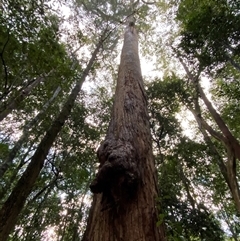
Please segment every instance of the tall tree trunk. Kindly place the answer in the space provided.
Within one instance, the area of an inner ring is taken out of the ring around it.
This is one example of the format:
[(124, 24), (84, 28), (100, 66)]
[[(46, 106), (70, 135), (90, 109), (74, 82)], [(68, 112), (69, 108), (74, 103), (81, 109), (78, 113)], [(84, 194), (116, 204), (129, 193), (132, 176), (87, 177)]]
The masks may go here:
[(106, 137), (98, 150), (98, 157), (100, 164), (99, 170), (95, 179), (90, 186), (91, 190), (94, 194), (92, 205), (85, 234), (82, 241), (131, 241), (135, 240), (148, 241), (165, 241), (165, 237), (163, 225), (157, 226), (157, 217), (156, 200), (158, 195), (156, 171), (152, 151), (152, 147), (148, 113), (147, 112), (147, 103), (141, 74), (140, 63), (138, 53), (138, 36), (133, 22), (129, 22), (129, 26), (126, 29), (124, 37), (124, 43), (122, 51), (114, 103), (111, 119)]
[(54, 141), (68, 117), (70, 113), (78, 94), (85, 79), (92, 67), (101, 46), (106, 37), (100, 39), (99, 43), (98, 43), (86, 68), (83, 72), (81, 77), (72, 91), (68, 99), (64, 105), (61, 111), (49, 129), (46, 133), (39, 145), (31, 160), (31, 161), (14, 188), (9, 197), (3, 205), (0, 211), (0, 240), (5, 241), (13, 228), (17, 220), (17, 218), (23, 207), (28, 196), (31, 192), (31, 190), (44, 164), (44, 161)]

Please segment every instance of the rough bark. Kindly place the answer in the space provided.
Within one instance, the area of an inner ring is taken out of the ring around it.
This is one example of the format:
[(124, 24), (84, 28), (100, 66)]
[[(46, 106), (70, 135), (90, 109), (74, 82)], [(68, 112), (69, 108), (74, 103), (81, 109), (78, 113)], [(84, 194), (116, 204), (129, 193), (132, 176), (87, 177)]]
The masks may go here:
[(92, 67), (101, 46), (105, 38), (102, 38), (99, 42), (95, 49), (89, 62), (86, 68), (83, 72), (81, 77), (72, 91), (68, 99), (64, 105), (61, 111), (46, 133), (39, 145), (31, 160), (31, 161), (14, 188), (10, 195), (6, 201), (3, 205), (0, 211), (0, 240), (5, 241), (13, 228), (17, 220), (17, 218), (23, 207), (28, 196), (31, 192), (31, 190), (44, 164), (44, 161), (53, 143), (69, 115), (79, 92), (83, 83), (91, 68)]
[(138, 38), (137, 33), (131, 21), (125, 32), (117, 83), (116, 91), (111, 119), (106, 137), (98, 150), (98, 157), (100, 164), (97, 176), (90, 186), (91, 190), (94, 194), (92, 206), (90, 213), (86, 230), (83, 241), (131, 241), (135, 240), (144, 241), (161, 241), (166, 240), (165, 238), (163, 226), (157, 227), (157, 216), (156, 201), (158, 194), (156, 173), (152, 151), (151, 137), (147, 109), (147, 103), (142, 78), (138, 53)]

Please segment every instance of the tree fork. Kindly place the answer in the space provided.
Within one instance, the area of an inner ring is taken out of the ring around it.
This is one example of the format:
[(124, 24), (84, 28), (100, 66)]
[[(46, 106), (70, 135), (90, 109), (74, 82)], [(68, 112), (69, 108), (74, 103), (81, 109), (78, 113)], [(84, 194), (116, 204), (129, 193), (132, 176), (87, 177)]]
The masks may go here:
[(178, 58), (185, 70), (189, 78), (196, 87), (202, 99), (210, 113), (212, 117), (218, 126), (225, 138), (225, 145), (230, 152), (240, 161), (240, 145), (238, 141), (233, 135), (223, 120), (220, 115), (215, 109), (212, 104), (208, 99), (198, 81), (198, 78), (195, 78), (191, 73), (182, 59), (178, 53)]
[(228, 160), (226, 164), (222, 163), (218, 163), (221, 171), (228, 185), (232, 195), (237, 211), (240, 212), (240, 194), (238, 182), (236, 176), (236, 158), (240, 159), (240, 146), (238, 141), (232, 134), (218, 112), (215, 109), (212, 104), (208, 99), (198, 81), (198, 76), (196, 77), (193, 76), (180, 56), (178, 54), (178, 57), (186, 72), (189, 78), (195, 86), (211, 115), (221, 131), (221, 133), (213, 130), (211, 126), (206, 123), (201, 116), (199, 103), (198, 102), (198, 96), (196, 97), (195, 102), (195, 106), (196, 110), (195, 110), (189, 106), (188, 107), (193, 114), (198, 124), (201, 131), (204, 135), (202, 127), (212, 136), (219, 141), (225, 146)]
[(83, 241), (119, 241), (126, 240), (131, 241), (135, 240), (148, 241), (166, 241), (163, 225), (157, 226), (157, 215), (156, 200), (158, 195), (156, 171), (152, 151), (151, 137), (147, 107), (147, 103), (143, 83), (138, 52), (138, 37), (137, 32), (132, 21), (129, 22), (124, 35), (124, 43), (122, 51), (114, 102), (111, 119), (105, 139), (99, 148), (97, 153), (100, 164), (98, 172), (90, 187), (94, 195), (87, 226)]

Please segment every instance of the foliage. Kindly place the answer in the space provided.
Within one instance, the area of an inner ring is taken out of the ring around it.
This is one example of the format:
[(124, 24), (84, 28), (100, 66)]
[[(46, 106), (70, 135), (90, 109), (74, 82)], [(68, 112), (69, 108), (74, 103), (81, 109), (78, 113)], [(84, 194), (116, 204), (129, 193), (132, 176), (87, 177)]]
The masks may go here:
[(208, 67), (212, 68), (222, 63), (226, 63), (230, 59), (237, 60), (240, 53), (239, 36), (239, 27), (240, 22), (239, 9), (239, 3), (236, 1), (228, 1), (224, 0), (218, 1), (217, 5), (215, 1), (193, 1), (185, 0), (180, 3), (177, 16), (177, 19), (181, 21), (182, 31), (181, 36), (182, 34), (181, 42), (179, 45), (180, 49), (184, 49), (185, 54), (194, 59), (197, 58), (202, 68)]
[[(179, 68), (171, 54), (168, 40), (174, 41), (177, 51), (195, 73), (201, 70), (200, 77), (208, 77), (211, 81), (211, 98), (218, 111), (235, 136), (239, 139), (239, 73), (238, 66), (240, 49), (239, 16), (239, 2), (234, 0), (206, 1), (195, 1), (187, 0), (158, 2), (156, 6), (146, 4), (142, 1), (135, 1), (136, 5), (131, 5), (132, 1), (96, 1), (51, 1), (7, 0), (0, 4), (0, 75), (3, 80), (0, 85), (1, 113), (27, 88), (40, 77), (44, 79), (23, 98), (1, 123), (0, 130), (0, 166), (6, 161), (18, 142), (19, 147), (17, 152), (0, 182), (0, 204), (3, 204), (26, 168), (44, 134), (57, 116), (74, 85), (82, 75), (87, 62), (102, 30), (108, 27), (112, 30), (85, 84), (75, 104), (72, 112), (55, 141), (47, 157), (43, 168), (12, 233), (8, 240), (80, 240), (83, 234), (91, 200), (91, 195), (88, 188), (97, 167), (96, 158), (96, 150), (103, 137), (108, 125), (113, 98), (113, 92), (117, 70), (118, 41), (122, 34), (123, 24), (134, 9), (141, 40), (142, 52), (156, 60), (157, 63), (164, 62), (167, 66), (163, 80), (159, 76), (150, 80), (147, 86), (151, 130), (153, 139), (153, 147), (159, 179), (159, 204), (160, 208), (159, 223), (165, 221), (169, 240), (239, 240), (239, 214), (236, 213), (229, 189), (219, 170), (218, 161), (219, 157), (204, 139), (194, 120), (190, 121), (187, 128), (193, 132), (194, 136), (184, 134), (181, 116), (190, 119), (188, 112), (184, 112), (187, 106), (193, 106), (197, 91), (181, 73), (172, 71)], [(177, 21), (176, 26), (181, 28), (172, 35), (168, 32), (159, 39), (159, 28), (167, 26), (159, 22), (160, 12), (164, 22), (175, 16)], [(202, 117), (214, 127), (213, 120), (201, 101)], [(223, 146), (211, 137), (212, 142), (223, 160), (226, 156)], [(67, 13), (59, 11), (62, 5)], [(25, 136), (20, 144), (21, 136)]]
[[(158, 165), (160, 196), (159, 200), (161, 211), (159, 222), (165, 221), (167, 227), (169, 240), (223, 240), (223, 234), (219, 222), (211, 211), (207, 207), (211, 198), (210, 194), (212, 190), (216, 191), (219, 181), (224, 184), (221, 177), (213, 178), (212, 170), (216, 170), (216, 162), (209, 157), (210, 151), (206, 144), (191, 140), (187, 137), (182, 136), (182, 129), (179, 122), (174, 115), (179, 112), (180, 104), (179, 100), (188, 96), (183, 84), (180, 80), (175, 77), (166, 77), (163, 81), (155, 82), (148, 89), (151, 100), (150, 104), (151, 116), (151, 123), (154, 123), (153, 128), (157, 126), (162, 130), (161, 135), (156, 130), (153, 133), (154, 144), (159, 148), (156, 154), (156, 158)], [(162, 140), (157, 142), (158, 138)]]

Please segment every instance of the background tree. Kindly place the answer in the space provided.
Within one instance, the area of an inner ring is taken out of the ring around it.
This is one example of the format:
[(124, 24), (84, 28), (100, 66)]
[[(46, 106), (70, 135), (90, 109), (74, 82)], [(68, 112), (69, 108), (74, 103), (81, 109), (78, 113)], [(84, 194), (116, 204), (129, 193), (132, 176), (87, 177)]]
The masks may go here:
[[(221, 115), (211, 102), (205, 93), (199, 82), (202, 76), (207, 74), (211, 79), (218, 78), (220, 69), (222, 73), (226, 68), (236, 68), (238, 55), (237, 48), (238, 50), (239, 38), (235, 35), (237, 32), (237, 25), (239, 18), (236, 12), (236, 4), (233, 2), (221, 1), (218, 6), (211, 2), (199, 1), (190, 13), (186, 5), (193, 7), (192, 2), (184, 1), (179, 5), (178, 14), (178, 18), (181, 22), (182, 30), (182, 38), (179, 46), (179, 50), (177, 54), (186, 72), (189, 79), (195, 88), (192, 103), (194, 107), (189, 107), (193, 113), (206, 140), (209, 134), (222, 144), (226, 151), (227, 163), (221, 161), (221, 165), (220, 169), (231, 191), (238, 213), (240, 209), (240, 194), (237, 176), (236, 165), (236, 159), (239, 159), (239, 155), (240, 147), (238, 139), (234, 136), (228, 126), (228, 124), (221, 116)], [(199, 95), (204, 103), (214, 123), (216, 123), (216, 129), (212, 128), (202, 116), (202, 108), (199, 102)], [(194, 58), (197, 61), (193, 67), (188, 67), (187, 61), (179, 56), (186, 56), (190, 57), (189, 66), (193, 65)], [(188, 18), (182, 17), (184, 13), (190, 14)], [(233, 52), (228, 52), (231, 48)], [(222, 24), (217, 26), (220, 21)], [(195, 71), (190, 70), (194, 67)]]
[(159, 176), (160, 197), (162, 208), (162, 212), (159, 217), (159, 222), (165, 221), (167, 228), (167, 236), (169, 240), (224, 240), (223, 232), (217, 219), (212, 210), (208, 208), (209, 200), (213, 198), (210, 193), (214, 190), (214, 194), (218, 188), (219, 182), (225, 186), (222, 176), (213, 178), (211, 170), (215, 170), (218, 167), (215, 159), (211, 157), (211, 149), (208, 144), (201, 140), (191, 139), (183, 135), (181, 125), (175, 114), (180, 111), (181, 105), (178, 98), (189, 98), (188, 94), (184, 88), (184, 83), (175, 77), (167, 77), (162, 81), (157, 81), (148, 85), (148, 95), (150, 99), (150, 111), (153, 141)]

